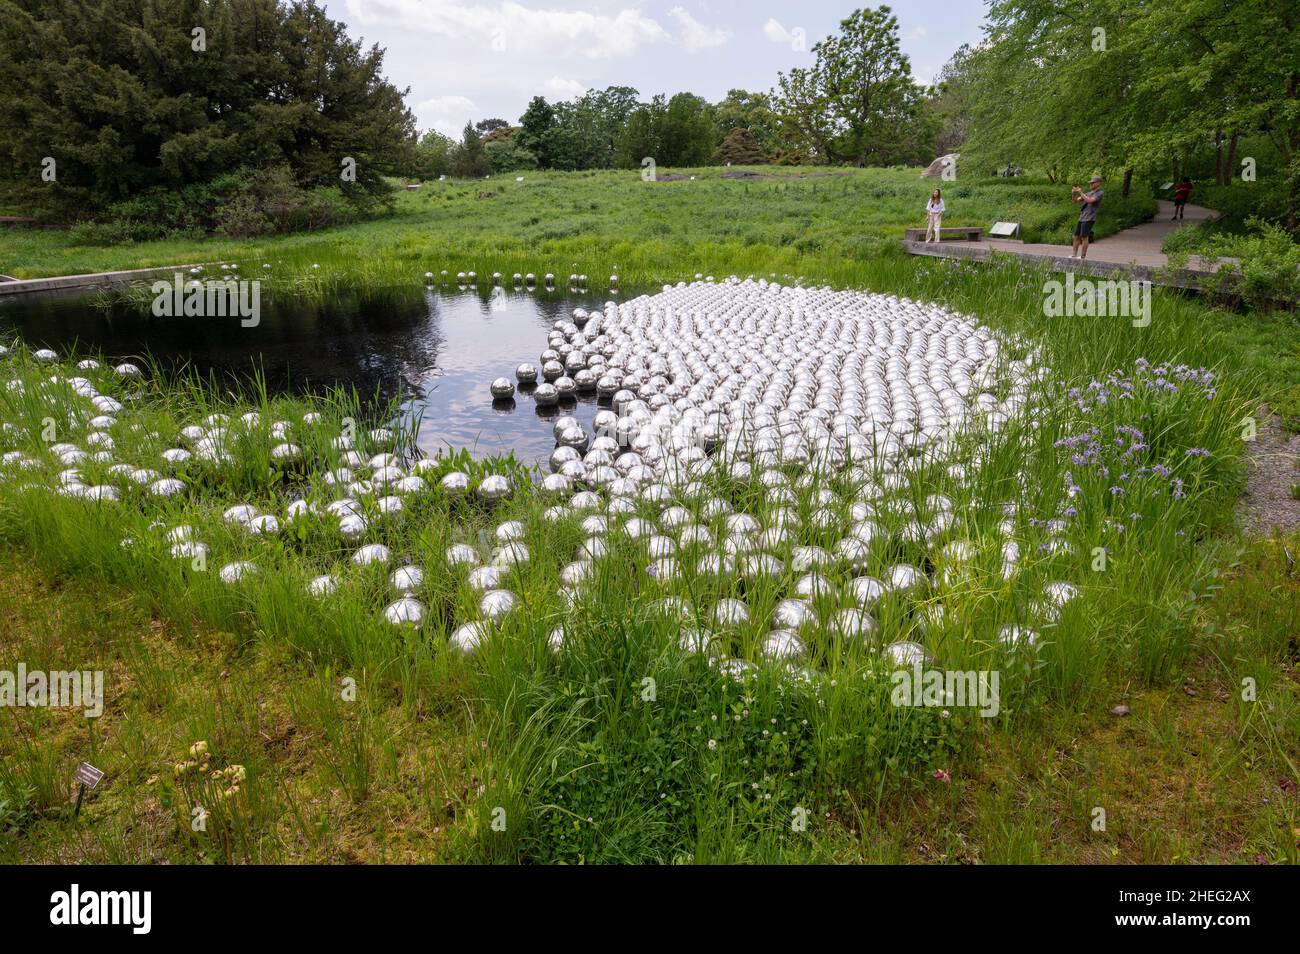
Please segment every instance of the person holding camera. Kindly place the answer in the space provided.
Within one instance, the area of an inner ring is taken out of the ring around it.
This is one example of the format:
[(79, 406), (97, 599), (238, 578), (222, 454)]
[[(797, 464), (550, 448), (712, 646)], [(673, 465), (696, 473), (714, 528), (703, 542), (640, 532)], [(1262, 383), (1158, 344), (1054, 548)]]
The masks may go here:
[(1090, 190), (1085, 192), (1078, 186), (1072, 187), (1072, 200), (1083, 204), (1072, 237), (1072, 251), (1071, 258), (1085, 259), (1098, 212), (1104, 193), (1101, 188), (1102, 180), (1100, 176), (1094, 175), (1090, 180)]

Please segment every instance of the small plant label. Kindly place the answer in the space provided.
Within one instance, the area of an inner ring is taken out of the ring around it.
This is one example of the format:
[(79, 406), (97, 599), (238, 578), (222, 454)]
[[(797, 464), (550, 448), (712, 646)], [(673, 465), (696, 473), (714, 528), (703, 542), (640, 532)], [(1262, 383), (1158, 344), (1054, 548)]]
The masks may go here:
[(74, 780), (91, 789), (95, 788), (104, 777), (104, 772), (85, 762), (82, 762), (75, 771), (74, 776)]

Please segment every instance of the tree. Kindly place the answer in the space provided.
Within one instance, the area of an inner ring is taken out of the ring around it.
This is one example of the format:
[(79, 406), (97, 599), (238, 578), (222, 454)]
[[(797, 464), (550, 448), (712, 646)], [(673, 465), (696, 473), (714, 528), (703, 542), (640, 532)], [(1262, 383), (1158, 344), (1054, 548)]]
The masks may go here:
[(798, 68), (779, 77), (780, 93), (777, 106), (786, 137), (810, 156), (821, 161), (845, 161), (861, 166), (928, 161), (933, 152), (933, 123), (924, 110), (924, 92), (912, 79), (909, 59), (901, 52), (897, 20), (888, 6), (858, 10), (841, 22), (839, 32), (813, 45), (815, 64), (810, 68)]
[(506, 130), (510, 128), (510, 124), (505, 120), (498, 118), (486, 118), (474, 124), (476, 131), (485, 138), (490, 134), (499, 130)]
[[(383, 178), (413, 161), (415, 122), (399, 91), (382, 76), (384, 52), (377, 46), (364, 50), (312, 0), (288, 4), (256, 0), (2, 0), (0, 10), (0, 174), (20, 187), (38, 183), (37, 191), (71, 211), (91, 210), (155, 187), (174, 188), (211, 179), (237, 168), (289, 168), (300, 185), (341, 187), (345, 193), (378, 194), (388, 191)], [(40, 173), (45, 156), (55, 159), (56, 181), (42, 185)], [(355, 182), (342, 175), (354, 161)]]
[(428, 130), (419, 140), (415, 149), (414, 176), (423, 179), (436, 179), (451, 172), (451, 155), (456, 145), (454, 140), (434, 130)]
[(662, 117), (667, 107), (662, 95), (656, 95), (649, 103), (638, 106), (628, 117), (619, 137), (616, 148), (616, 164), (623, 168), (639, 168), (645, 158), (655, 158), (661, 154), (661, 131)]
[(503, 173), (534, 169), (538, 168), (536, 155), (523, 148), (512, 137), (484, 141), (484, 149), (493, 173)]
[(977, 53), (967, 44), (962, 44), (940, 71), (928, 102), (928, 106), (937, 123), (936, 155), (948, 155), (959, 151), (971, 135), (973, 102), (975, 94), (975, 66)]
[(1271, 179), (1286, 197), (1284, 219), (1292, 229), (1300, 225), (1300, 7), (1271, 0), (1169, 0), (1135, 3), (1125, 0), (1076, 0), (1067, 7), (1049, 0), (996, 0), (989, 9), (988, 43), (975, 57), (972, 152), (986, 160), (1012, 153), (1046, 167), (1050, 174), (1084, 175), (1098, 169), (1125, 173), (1176, 174), (1197, 156), (1212, 157), (1218, 184), (1238, 181), (1238, 146), (1254, 135), (1266, 135), (1277, 157)]
[(746, 128), (736, 128), (731, 130), (718, 149), (717, 160), (720, 164), (754, 165), (767, 163), (767, 159), (757, 142)]
[(555, 110), (544, 97), (536, 96), (530, 102), (520, 120), (520, 128), (516, 138), (520, 147), (536, 155), (540, 166), (547, 168), (551, 167), (550, 156), (547, 149), (547, 138), (556, 125)]
[(472, 124), (467, 122), (464, 128), (461, 141), (452, 148), (450, 159), (453, 175), (466, 178), (483, 178), (492, 172), (491, 161), (486, 152), (483, 141)]
[(755, 93), (733, 88), (722, 101), (715, 105), (714, 114), (720, 135), (724, 138), (737, 128), (746, 130), (764, 153), (769, 156), (777, 152), (779, 132), (779, 119), (774, 111), (771, 94), (761, 92)]
[(709, 162), (718, 144), (718, 136), (710, 105), (700, 97), (690, 93), (678, 93), (669, 100), (661, 118), (659, 135), (660, 154), (655, 161), (668, 166), (702, 166)]

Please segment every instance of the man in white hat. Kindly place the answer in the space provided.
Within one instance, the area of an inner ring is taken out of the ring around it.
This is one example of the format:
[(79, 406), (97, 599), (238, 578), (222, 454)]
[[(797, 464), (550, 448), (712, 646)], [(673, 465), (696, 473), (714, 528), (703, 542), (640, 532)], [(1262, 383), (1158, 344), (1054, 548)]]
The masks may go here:
[(1071, 258), (1086, 259), (1087, 252), (1096, 218), (1104, 193), (1101, 188), (1102, 178), (1095, 174), (1090, 180), (1090, 190), (1085, 192), (1078, 186), (1071, 187), (1073, 201), (1082, 203), (1080, 215), (1072, 236), (1072, 253)]

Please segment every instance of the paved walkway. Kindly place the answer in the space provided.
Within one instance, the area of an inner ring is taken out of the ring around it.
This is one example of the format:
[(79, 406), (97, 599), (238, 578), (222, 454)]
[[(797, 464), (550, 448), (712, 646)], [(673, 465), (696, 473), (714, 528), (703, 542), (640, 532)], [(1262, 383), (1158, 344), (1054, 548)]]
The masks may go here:
[[(1218, 216), (1214, 210), (1189, 204), (1185, 208), (1185, 218), (1172, 221), (1174, 205), (1168, 200), (1158, 200), (1158, 211), (1154, 220), (1134, 226), (1108, 237), (1090, 243), (1087, 259), (1091, 261), (1115, 264), (1127, 264), (1158, 268), (1168, 265), (1167, 256), (1160, 251), (1166, 235), (1181, 227), (1212, 220)], [(982, 243), (999, 250), (1012, 251), (1031, 257), (1070, 257), (1071, 244), (1056, 245), (1039, 243), (1026, 243), (997, 239), (982, 239)], [(1194, 256), (1189, 259), (1188, 268), (1199, 271), (1215, 269), (1214, 260)], [(1104, 201), (1100, 215), (1105, 216)]]
[(1086, 262), (1071, 258), (1071, 246), (1067, 244), (1025, 243), (1013, 240), (982, 238), (979, 242), (953, 241), (930, 243), (904, 240), (904, 247), (912, 254), (943, 258), (965, 258), (983, 261), (993, 252), (1008, 253), (1027, 260), (1050, 261), (1056, 271), (1075, 271), (1104, 276), (1120, 270), (1134, 278), (1177, 287), (1200, 288), (1222, 263), (1235, 263), (1234, 259), (1213, 259), (1191, 256), (1183, 267), (1175, 272), (1167, 269), (1168, 257), (1160, 250), (1164, 238), (1175, 229), (1216, 218), (1216, 211), (1199, 206), (1187, 205), (1184, 219), (1172, 221), (1173, 202), (1158, 199), (1158, 213), (1153, 221), (1140, 224), (1090, 244)]

